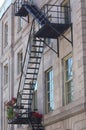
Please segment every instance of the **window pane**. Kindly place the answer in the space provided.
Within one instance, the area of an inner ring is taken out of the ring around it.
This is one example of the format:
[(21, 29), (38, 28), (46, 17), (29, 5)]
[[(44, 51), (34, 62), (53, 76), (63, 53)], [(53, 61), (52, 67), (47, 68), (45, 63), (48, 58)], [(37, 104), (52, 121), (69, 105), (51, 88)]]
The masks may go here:
[(47, 71), (46, 74), (46, 98), (47, 96), (46, 101), (46, 112), (48, 112), (54, 109), (54, 99), (53, 88), (54, 90), (53, 85), (53, 73), (52, 69), (51, 69)]
[(4, 33), (5, 31), (4, 36), (4, 46), (5, 48), (8, 44), (8, 23), (6, 21), (5, 26), (5, 28)]
[(20, 17), (18, 17), (18, 33), (22, 28), (22, 18)]
[(17, 74), (20, 74), (22, 70), (23, 57), (23, 54), (21, 50), (17, 55), (17, 62), (18, 60), (17, 65)]
[(72, 58), (69, 58), (66, 62), (66, 80), (70, 80), (68, 79), (72, 78), (73, 74), (72, 69)]
[(8, 65), (5, 65), (4, 68), (4, 84), (5, 86), (8, 82)]
[(32, 109), (37, 109), (37, 90), (38, 86), (37, 82), (36, 82), (34, 91), (32, 103)]

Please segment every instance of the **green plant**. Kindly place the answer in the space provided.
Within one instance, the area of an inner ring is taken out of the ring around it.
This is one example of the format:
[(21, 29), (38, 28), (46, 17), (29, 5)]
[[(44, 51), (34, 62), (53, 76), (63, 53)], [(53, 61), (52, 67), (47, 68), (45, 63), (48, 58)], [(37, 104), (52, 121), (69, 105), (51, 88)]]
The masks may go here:
[(7, 109), (7, 118), (10, 119), (14, 118), (15, 116), (15, 112), (13, 111), (13, 107), (11, 106), (10, 105)]

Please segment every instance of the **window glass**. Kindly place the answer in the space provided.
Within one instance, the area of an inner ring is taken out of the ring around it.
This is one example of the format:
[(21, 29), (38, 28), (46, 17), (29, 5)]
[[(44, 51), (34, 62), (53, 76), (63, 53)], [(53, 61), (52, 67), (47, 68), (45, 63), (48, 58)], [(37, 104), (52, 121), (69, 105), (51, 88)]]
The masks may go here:
[(62, 5), (62, 12), (65, 12), (61, 15), (64, 15), (62, 16), (64, 20), (63, 19), (64, 23), (68, 24), (66, 23), (70, 23), (70, 16), (71, 18), (70, 14), (70, 10), (69, 5), (70, 7), (70, 1), (68, 0), (64, 0), (61, 5)]
[(18, 27), (17, 31), (20, 32), (22, 28), (22, 18), (20, 17), (18, 17)]
[(4, 84), (5, 86), (8, 82), (8, 65), (7, 63), (4, 67)]
[(17, 74), (20, 74), (22, 70), (23, 57), (23, 52), (21, 50), (17, 55)]
[(46, 108), (46, 113), (50, 112), (50, 111), (54, 110), (54, 94), (53, 90), (54, 92), (53, 79), (53, 72), (52, 68), (50, 69), (49, 70), (45, 72), (46, 78), (46, 106), (45, 104)]
[(5, 48), (8, 44), (8, 22), (5, 23), (4, 32), (4, 46)]
[(34, 92), (33, 96), (32, 105), (34, 110), (37, 110), (37, 91), (38, 85), (36, 81)]

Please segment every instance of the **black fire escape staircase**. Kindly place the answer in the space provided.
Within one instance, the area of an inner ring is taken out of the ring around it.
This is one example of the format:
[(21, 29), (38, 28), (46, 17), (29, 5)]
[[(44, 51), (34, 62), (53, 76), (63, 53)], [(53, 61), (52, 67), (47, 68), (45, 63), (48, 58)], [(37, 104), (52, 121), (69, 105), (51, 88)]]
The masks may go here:
[[(45, 128), (42, 126), (41, 119), (36, 118), (35, 120), (32, 115), (32, 114), (34, 110), (32, 108), (32, 101), (35, 87), (39, 70), (42, 54), (43, 54), (44, 44), (46, 44), (44, 39), (47, 38), (59, 39), (58, 38), (60, 35), (73, 45), (72, 36), (72, 25), (70, 19), (70, 7), (66, 7), (55, 5), (46, 5), (42, 8), (44, 9), (39, 9), (36, 5), (32, 4), (29, 3), (28, 0), (17, 0), (15, 3), (14, 8), (15, 6), (15, 15), (17, 16), (24, 17), (30, 14), (34, 17), (33, 18), (31, 29), (30, 32), (27, 46), (25, 55), (24, 62), (22, 69), (22, 72), (19, 85), (17, 96), (17, 102), (15, 107), (14, 105), (14, 112), (15, 110), (18, 114), (18, 116), (7, 122), (10, 124), (29, 124), (32, 128), (34, 130), (42, 130)], [(67, 38), (64, 34), (64, 32), (69, 28), (71, 28), (71, 40)], [(35, 21), (38, 22), (39, 25), (41, 25), (37, 32), (35, 32)], [(59, 54), (59, 52), (56, 52), (53, 48), (50, 47), (53, 51)], [(59, 41), (58, 43), (58, 49), (59, 47)], [(59, 51), (59, 49), (57, 50)], [(51, 21), (53, 22), (50, 22)]]

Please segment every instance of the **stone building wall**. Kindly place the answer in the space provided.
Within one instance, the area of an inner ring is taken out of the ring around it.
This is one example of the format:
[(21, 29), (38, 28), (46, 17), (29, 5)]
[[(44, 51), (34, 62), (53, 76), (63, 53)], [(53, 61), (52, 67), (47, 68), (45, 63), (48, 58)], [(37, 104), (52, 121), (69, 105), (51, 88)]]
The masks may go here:
[[(71, 10), (71, 19), (73, 27), (73, 49), (70, 43), (61, 36), (59, 39), (60, 43), (59, 44), (59, 57), (50, 49), (47, 47), (45, 47), (41, 62), (38, 78), (38, 98), (37, 96), (38, 102), (38, 108), (39, 112), (44, 114), (44, 121), (45, 129), (48, 130), (85, 130), (86, 128), (86, 116), (85, 109), (86, 91), (85, 82), (86, 74), (85, 70), (86, 66), (86, 49), (85, 45), (86, 39), (85, 37), (86, 33), (86, 4), (85, 0), (70, 0)], [(6, 120), (4, 117), (5, 108), (4, 107), (4, 103), (11, 99), (12, 96), (16, 97), (20, 76), (21, 75), (17, 75), (17, 55), (20, 50), (24, 51), (23, 52), (23, 58), (25, 57), (24, 56), (28, 39), (32, 20), (32, 16), (29, 17), (29, 23), (28, 23), (23, 20), (22, 21), (22, 28), (18, 33), (18, 17), (15, 17), (14, 14), (13, 5), (11, 5), (4, 14), (0, 21), (0, 98), (0, 130), (5, 130), (11, 129), (11, 126), (8, 125), (8, 129), (4, 127), (4, 123)], [(63, 58), (69, 54), (72, 53), (73, 59), (73, 69), (74, 91), (74, 101), (71, 103), (67, 105), (63, 106), (63, 75), (63, 69), (62, 62)], [(52, 111), (47, 114), (45, 112), (45, 72), (51, 67), (53, 67), (54, 81), (54, 111)], [(9, 42), (7, 47), (3, 49), (3, 25), (5, 21), (8, 21), (9, 31)], [(35, 3), (36, 5), (43, 6), (43, 4), (48, 2), (52, 4), (56, 3), (60, 4), (63, 0), (46, 0), (36, 0)], [(3, 68), (7, 63), (8, 65), (8, 72), (9, 78), (7, 86), (4, 86), (3, 81), (3, 74), (4, 76)], [(50, 47), (51, 45), (55, 50), (57, 47), (57, 40), (51, 39)], [(71, 40), (71, 29), (69, 28), (65, 33), (64, 35)], [(15, 125), (14, 129), (29, 129), (27, 128), (29, 127), (25, 126), (19, 128)], [(24, 19), (28, 20), (28, 17)]]

